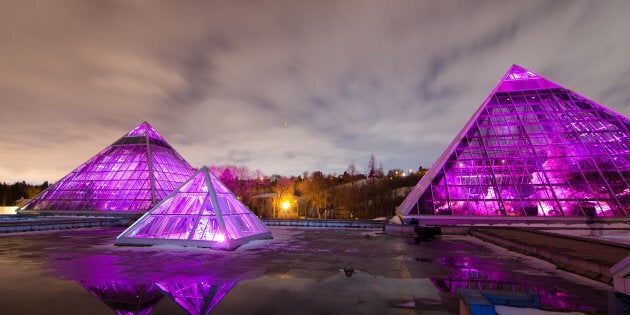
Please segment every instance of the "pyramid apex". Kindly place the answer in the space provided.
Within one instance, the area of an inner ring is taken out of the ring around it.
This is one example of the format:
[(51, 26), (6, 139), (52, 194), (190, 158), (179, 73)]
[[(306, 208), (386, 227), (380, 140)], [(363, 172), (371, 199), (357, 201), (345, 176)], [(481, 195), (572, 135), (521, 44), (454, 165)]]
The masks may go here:
[(539, 78), (540, 76), (533, 72), (528, 69), (527, 69), (516, 64), (513, 64), (507, 72), (505, 76), (504, 75), (504, 80), (515, 80), (528, 79)]
[(126, 136), (147, 136), (151, 138), (157, 138), (155, 139), (165, 140), (147, 121), (143, 121), (143, 122), (136, 126), (136, 127), (126, 134)]
[(539, 75), (528, 69), (514, 63), (498, 83), (493, 92), (506, 92), (525, 89), (535, 90), (538, 89), (561, 88), (559, 85)]

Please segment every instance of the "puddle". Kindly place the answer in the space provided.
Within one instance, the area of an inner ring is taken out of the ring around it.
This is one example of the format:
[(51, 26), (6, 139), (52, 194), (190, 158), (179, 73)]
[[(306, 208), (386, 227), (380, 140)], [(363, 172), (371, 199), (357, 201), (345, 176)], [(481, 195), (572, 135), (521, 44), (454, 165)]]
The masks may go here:
[(530, 285), (524, 281), (518, 281), (506, 280), (502, 277), (502, 273), (495, 270), (483, 269), (488, 266), (487, 261), (469, 256), (454, 256), (452, 257), (441, 257), (436, 259), (436, 263), (446, 266), (454, 268), (450, 277), (431, 277), (430, 280), (441, 293), (457, 293), (457, 289), (497, 290), (506, 291), (517, 293), (536, 293), (540, 295), (542, 305), (547, 308), (558, 309), (568, 309), (590, 311), (598, 310), (597, 308), (589, 305), (585, 305), (584, 302), (556, 287), (552, 285), (544, 288)]
[[(250, 243), (233, 252), (220, 252), (203, 249), (161, 246), (148, 248), (122, 248), (111, 245), (113, 238), (121, 232), (122, 228), (101, 228), (25, 234), (0, 238), (3, 250), (0, 256), (0, 309), (7, 314), (235, 314), (376, 314), (416, 312), (420, 311), (457, 312), (459, 303), (455, 294), (457, 288), (497, 289), (524, 292), (532, 290), (540, 294), (544, 307), (591, 310), (583, 305), (605, 296), (605, 291), (586, 291), (593, 287), (578, 281), (554, 278), (552, 273), (547, 277), (541, 272), (530, 276), (520, 271), (540, 270), (533, 262), (507, 255), (500, 257), (486, 248), (460, 239), (435, 241), (419, 246), (406, 244), (404, 238), (367, 238), (355, 230), (274, 229), (277, 239)], [(608, 309), (599, 302), (597, 311)], [(414, 279), (397, 279), (391, 275), (403, 276)]]

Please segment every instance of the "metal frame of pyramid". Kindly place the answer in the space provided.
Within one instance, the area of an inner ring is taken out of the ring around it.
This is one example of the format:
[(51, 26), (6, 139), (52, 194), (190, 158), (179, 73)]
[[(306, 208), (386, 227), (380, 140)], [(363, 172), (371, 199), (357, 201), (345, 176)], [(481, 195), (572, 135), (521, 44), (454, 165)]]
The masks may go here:
[(403, 216), (426, 215), (474, 216), (565, 216), (608, 217), (629, 216), (630, 209), (630, 119), (517, 65), (513, 65), (451, 143), (397, 209)]
[(271, 233), (266, 227), (249, 209), (204, 166), (200, 170), (117, 237), (115, 245), (148, 245), (171, 244), (185, 246), (207, 247), (215, 249), (232, 250), (252, 240), (272, 238)]
[(184, 182), (195, 170), (149, 123), (143, 122), (119, 139), (19, 208), (17, 213), (62, 214), (98, 214), (102, 213), (135, 214), (142, 214), (155, 205), (169, 193)]

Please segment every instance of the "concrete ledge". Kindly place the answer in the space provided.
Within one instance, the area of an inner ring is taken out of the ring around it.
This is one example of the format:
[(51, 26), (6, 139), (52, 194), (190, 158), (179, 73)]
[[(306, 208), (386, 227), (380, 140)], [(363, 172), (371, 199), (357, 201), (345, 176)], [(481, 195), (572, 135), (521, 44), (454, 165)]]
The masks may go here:
[[(464, 216), (442, 215), (404, 215), (404, 221), (408, 222), (415, 219), (422, 225), (448, 225), (452, 226), (459, 225), (469, 225), (482, 224), (486, 225), (501, 224), (547, 224), (551, 225), (558, 224), (586, 224), (590, 221), (588, 217), (584, 217), (536, 216), (527, 217), (505, 216)], [(630, 224), (630, 217), (597, 217), (598, 223), (603, 224), (621, 223)]]
[(106, 226), (118, 226), (123, 225), (124, 222), (118, 218), (80, 218), (54, 217), (50, 218), (46, 217), (42, 217), (38, 218), (27, 218), (21, 219), (15, 218), (11, 218), (7, 220), (0, 220), (0, 233), (10, 233), (35, 231), (56, 230), (79, 228), (99, 227)]
[(610, 268), (610, 271), (613, 277), (613, 286), (616, 291), (630, 296), (630, 255), (625, 258)]
[(268, 226), (291, 226), (314, 227), (328, 227), (351, 228), (384, 228), (385, 223), (380, 221), (362, 220), (330, 220), (308, 219), (262, 219), (263, 223)]
[[(611, 285), (613, 284), (613, 280), (612, 275), (608, 266), (594, 262), (566, 255), (561, 252), (544, 250), (531, 245), (503, 238), (476, 230), (472, 230), (470, 234), (480, 239), (519, 253), (544, 259), (554, 264), (560, 269), (577, 274)], [(555, 237), (563, 237), (558, 235), (552, 235)]]
[(17, 209), (17, 216), (33, 216), (38, 217), (42, 216), (51, 217), (57, 216), (70, 217), (92, 217), (123, 218), (129, 220), (135, 220), (141, 217), (146, 211), (135, 212), (127, 211), (113, 211), (87, 210), (29, 210)]

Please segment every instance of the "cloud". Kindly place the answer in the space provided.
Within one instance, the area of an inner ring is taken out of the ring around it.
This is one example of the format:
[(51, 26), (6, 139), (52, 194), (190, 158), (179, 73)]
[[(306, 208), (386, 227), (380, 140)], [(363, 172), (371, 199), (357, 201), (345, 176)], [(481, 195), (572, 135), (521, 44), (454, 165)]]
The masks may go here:
[(142, 121), (150, 121), (192, 165), (237, 163), (268, 173), (293, 174), (316, 170), (341, 173), (350, 162), (362, 167), (372, 153), (388, 168), (414, 168), (431, 165), (466, 122), (510, 65), (515, 62), (626, 115), (630, 114), (630, 75), (626, 60), (630, 49), (630, 42), (621, 40), (630, 26), (625, 16), (630, 6), (627, 2), (553, 1), (506, 2), (482, 1), (417, 2), (401, 1), (253, 2), (221, 1), (195, 1), (179, 3), (165, 1), (97, 2), (56, 1), (0, 4), (0, 102), (1, 106), (0, 125), (0, 180), (55, 181)]

